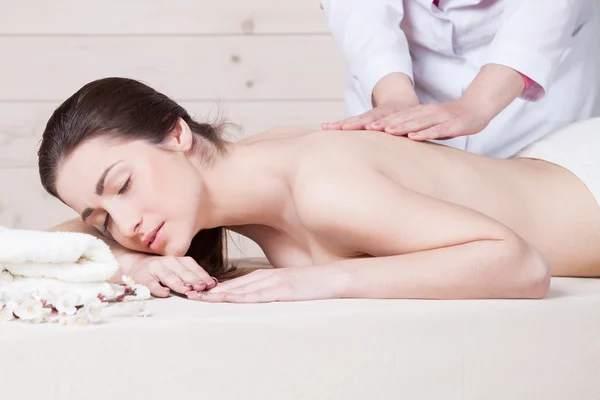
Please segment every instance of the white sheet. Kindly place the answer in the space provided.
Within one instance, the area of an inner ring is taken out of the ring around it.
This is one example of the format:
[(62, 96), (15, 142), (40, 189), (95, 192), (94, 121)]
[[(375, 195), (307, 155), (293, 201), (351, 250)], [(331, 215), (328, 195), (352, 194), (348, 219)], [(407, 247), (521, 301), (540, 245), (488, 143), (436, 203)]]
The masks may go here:
[(198, 303), (176, 297), (148, 302), (155, 315), (148, 318), (114, 318), (99, 326), (69, 327), (53, 325), (32, 326), (11, 322), (0, 325), (0, 398), (13, 400), (28, 399), (42, 400), (175, 399), (190, 396), (200, 399), (282, 399), (289, 400), (328, 399), (421, 399), (448, 400), (493, 399), (600, 400), (600, 279), (554, 278), (548, 299), (542, 300), (431, 301), (393, 300), (346, 300), (248, 305)]

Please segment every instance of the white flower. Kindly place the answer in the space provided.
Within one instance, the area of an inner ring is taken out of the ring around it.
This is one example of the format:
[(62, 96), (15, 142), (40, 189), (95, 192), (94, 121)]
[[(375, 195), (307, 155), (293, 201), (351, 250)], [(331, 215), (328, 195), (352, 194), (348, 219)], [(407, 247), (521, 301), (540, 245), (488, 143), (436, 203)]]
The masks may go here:
[(6, 291), (4, 290), (0, 290), (0, 309), (4, 307), (5, 306), (7, 301), (8, 301), (8, 296)]
[(140, 300), (143, 300), (148, 299), (151, 297), (151, 293), (149, 289), (145, 285), (139, 284), (135, 284), (131, 287), (135, 292), (135, 297)]
[(92, 322), (96, 322), (100, 320), (103, 307), (104, 309), (105, 304), (98, 299), (94, 298), (87, 302), (78, 314), (83, 314)]
[(31, 296), (27, 293), (18, 289), (12, 288), (8, 293), (6, 305), (7, 308), (14, 311), (16, 309), (26, 301), (31, 300)]
[(130, 277), (126, 275), (122, 275), (122, 281), (127, 285), (132, 286), (136, 284), (136, 282)]
[(77, 310), (76, 306), (79, 304), (80, 296), (76, 292), (72, 291), (70, 292), (64, 288), (60, 292), (56, 291), (54, 287), (50, 286), (47, 288), (48, 296), (48, 301), (60, 314), (74, 315)]
[(14, 319), (13, 311), (7, 307), (4, 307), (4, 306), (0, 308), (0, 322), (7, 321)]
[(77, 311), (77, 307), (79, 300), (79, 295), (72, 292), (68, 292), (64, 291), (66, 292), (61, 293), (58, 297), (52, 300), (51, 304), (61, 313), (69, 315), (74, 315)]
[(32, 299), (28, 299), (24, 301), (14, 309), (14, 314), (18, 317), (23, 320), (30, 320), (35, 322), (43, 317), (43, 306), (41, 301)]

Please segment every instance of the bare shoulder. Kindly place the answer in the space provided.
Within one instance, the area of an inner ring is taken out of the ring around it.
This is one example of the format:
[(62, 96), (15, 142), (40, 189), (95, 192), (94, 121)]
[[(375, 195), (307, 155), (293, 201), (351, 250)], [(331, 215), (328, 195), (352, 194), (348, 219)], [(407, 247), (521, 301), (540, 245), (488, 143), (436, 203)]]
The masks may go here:
[(246, 143), (250, 143), (260, 141), (284, 139), (302, 136), (308, 134), (315, 132), (315, 130), (306, 128), (289, 126), (275, 128), (255, 134), (251, 135), (241, 141)]

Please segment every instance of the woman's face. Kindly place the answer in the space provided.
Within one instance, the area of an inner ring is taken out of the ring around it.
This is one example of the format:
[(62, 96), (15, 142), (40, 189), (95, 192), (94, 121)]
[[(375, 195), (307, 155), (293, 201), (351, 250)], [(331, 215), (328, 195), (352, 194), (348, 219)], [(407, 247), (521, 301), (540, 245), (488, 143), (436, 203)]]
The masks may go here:
[(57, 192), (67, 205), (79, 213), (86, 223), (93, 226), (125, 247), (133, 250), (156, 254), (182, 256), (186, 253), (193, 237), (199, 229), (198, 225), (202, 191), (202, 185), (198, 170), (190, 158), (191, 139), (192, 133), (179, 131), (171, 135), (160, 147), (140, 140), (132, 141), (108, 140), (101, 137), (82, 142), (64, 161), (57, 172)]

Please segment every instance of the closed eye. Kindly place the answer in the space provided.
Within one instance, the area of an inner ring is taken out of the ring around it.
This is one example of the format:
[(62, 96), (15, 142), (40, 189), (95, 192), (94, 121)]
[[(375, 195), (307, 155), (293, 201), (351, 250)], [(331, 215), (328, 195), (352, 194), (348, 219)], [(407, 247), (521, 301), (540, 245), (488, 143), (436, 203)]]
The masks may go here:
[(123, 194), (129, 189), (131, 182), (131, 175), (127, 180), (123, 186), (119, 191), (118, 194)]
[(108, 232), (108, 227), (109, 219), (110, 217), (108, 213), (106, 214), (105, 220), (103, 224), (103, 231), (106, 235)]

